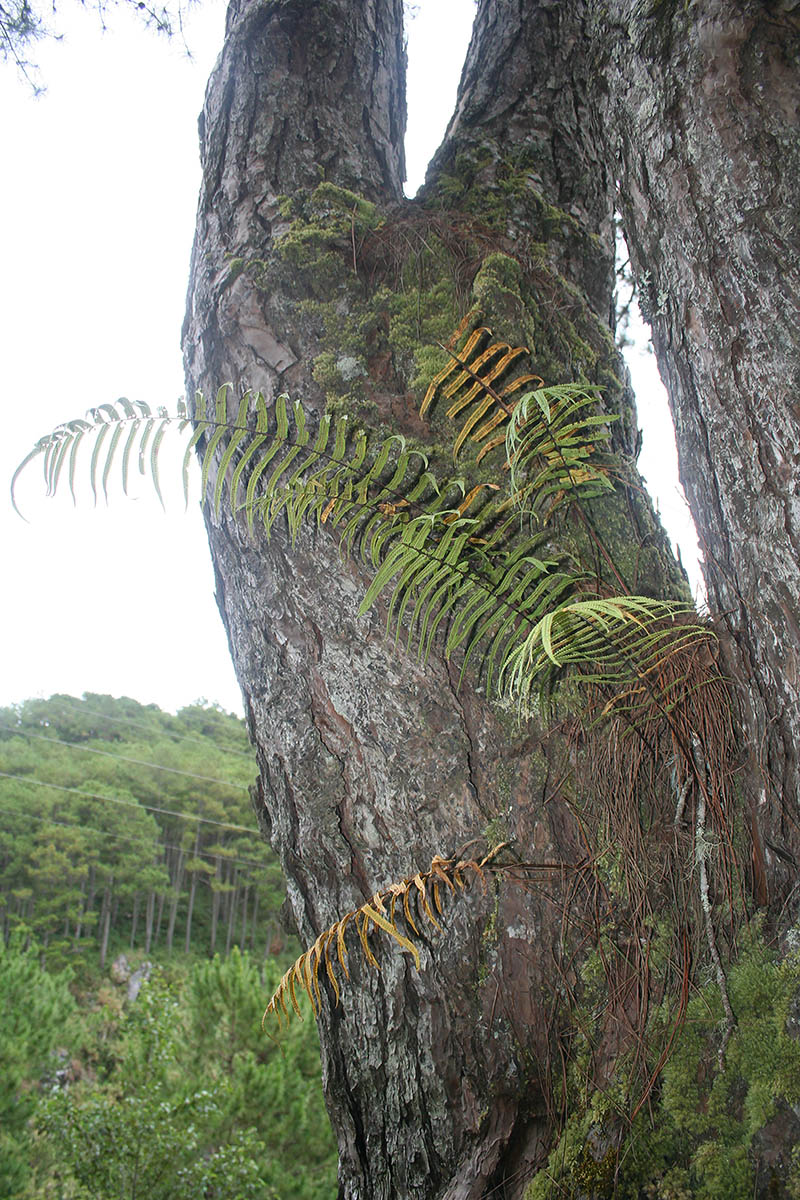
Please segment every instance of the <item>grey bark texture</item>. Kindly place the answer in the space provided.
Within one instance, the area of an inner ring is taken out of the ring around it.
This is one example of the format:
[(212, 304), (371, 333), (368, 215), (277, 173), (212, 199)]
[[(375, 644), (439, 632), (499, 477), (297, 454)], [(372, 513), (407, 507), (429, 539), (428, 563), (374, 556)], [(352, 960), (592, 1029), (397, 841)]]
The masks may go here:
[[(391, 223), (446, 219), (455, 230), (490, 223), (483, 252), (449, 294), (455, 313), (477, 303), (504, 338), (523, 340), (548, 383), (581, 378), (604, 385), (620, 453), (633, 454), (638, 429), (630, 391), (613, 344), (615, 172), (623, 180), (625, 217), (641, 281), (650, 280), (656, 342), (674, 393), (687, 487), (699, 514), (708, 511), (708, 540), (722, 539), (714, 597), (736, 611), (731, 655), (745, 682), (754, 672), (760, 723), (773, 777), (794, 770), (772, 683), (771, 651), (793, 637), (790, 598), (769, 599), (760, 552), (747, 544), (760, 513), (781, 565), (769, 574), (773, 591), (794, 572), (789, 468), (756, 487), (742, 464), (717, 487), (732, 439), (742, 459), (734, 406), (749, 413), (748, 471), (765, 455), (787, 454), (796, 424), (784, 361), (779, 421), (767, 431), (762, 397), (775, 395), (770, 332), (735, 335), (735, 314), (773, 299), (789, 341), (790, 292), (718, 209), (750, 183), (702, 161), (708, 218), (666, 194), (690, 155), (656, 185), (643, 171), (679, 143), (674, 110), (692, 99), (680, 83), (676, 31), (684, 4), (608, 5), (481, 0), (454, 116), (419, 202), (403, 201), (404, 60), (401, 0), (234, 0), (200, 124), (203, 178), (184, 339), (188, 391), (213, 395), (222, 383), (261, 390), (269, 400), (284, 390), (321, 413), (332, 374), (359, 378), (355, 407), (367, 401), (383, 425), (422, 438), (433, 436), (416, 415), (412, 359), (395, 336), (398, 288), (361, 262), (360, 198), (376, 203)], [(459, 684), (458, 667), (434, 655), (425, 666), (387, 641), (381, 612), (357, 618), (365, 576), (322, 529), (305, 532), (293, 547), (279, 529), (268, 543), (231, 515), (206, 513), (218, 594), (260, 767), (259, 820), (281, 857), (298, 932), (305, 943), (376, 891), (491, 831), (513, 838), (525, 859), (576, 863), (585, 853), (568, 786), (577, 748), (533, 723), (520, 726), (486, 700), (479, 677)], [(557, 875), (544, 888), (478, 887), (449, 910), (445, 934), (422, 939), (423, 970), (415, 972), (406, 955), (382, 949), (379, 975), (351, 954), (351, 979), (341, 1005), (324, 1004), (320, 1024), (325, 1088), (340, 1149), (340, 1194), (347, 1199), (520, 1197), (553, 1132), (552, 1077), (566, 1030), (560, 1000), (577, 982), (579, 925), (592, 900)], [(631, 486), (593, 514), (627, 589), (676, 596), (684, 585), (647, 501)], [(735, 292), (732, 256), (740, 249), (754, 293), (738, 291), (726, 318), (717, 296), (722, 274)], [(363, 353), (332, 353), (337, 322), (366, 329)], [(754, 224), (774, 250), (789, 238), (761, 208)], [(711, 25), (698, 21), (698, 39), (726, 11), (739, 6), (708, 4)], [(699, 228), (718, 236), (711, 275)], [(319, 187), (351, 190), (352, 212), (342, 221), (341, 197)], [(663, 41), (647, 42), (646, 7)], [(420, 282), (420, 330), (436, 316), (425, 309)], [(722, 319), (709, 323), (710, 290)], [(759, 365), (742, 367), (745, 342)]]
[(611, 132), (622, 210), (640, 292), (676, 423), (682, 480), (703, 547), (710, 605), (727, 631), (726, 660), (740, 690), (756, 791), (763, 863), (774, 901), (794, 886), (800, 853), (798, 746), (800, 742), (800, 502), (798, 491), (800, 451), (800, 19), (796, 4), (708, 1), (701, 4), (588, 5), (588, 36), (596, 51), (594, 79), (598, 110)]

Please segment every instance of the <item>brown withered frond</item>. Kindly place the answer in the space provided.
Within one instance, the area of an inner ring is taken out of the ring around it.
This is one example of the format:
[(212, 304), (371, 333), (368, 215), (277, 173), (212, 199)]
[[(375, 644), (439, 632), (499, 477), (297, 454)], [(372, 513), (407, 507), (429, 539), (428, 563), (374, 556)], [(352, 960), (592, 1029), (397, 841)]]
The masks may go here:
[(437, 398), (448, 404), (445, 415), (461, 424), (453, 446), (454, 460), (469, 441), (477, 447), (476, 464), (494, 450), (503, 446), (512, 504), (520, 510), (535, 513), (546, 522), (560, 506), (583, 502), (613, 490), (614, 457), (600, 452), (610, 436), (608, 427), (615, 417), (599, 410), (599, 388), (580, 384), (544, 385), (542, 378), (529, 370), (528, 349), (494, 339), (491, 330), (480, 324), (480, 311), (471, 309), (446, 345), (442, 345), (450, 360), (431, 382), (419, 410), (423, 417)]
[(346, 934), (349, 927), (355, 928), (366, 962), (376, 969), (380, 969), (369, 943), (369, 936), (375, 928), (387, 933), (404, 951), (412, 956), (416, 969), (420, 968), (420, 956), (413, 940), (397, 927), (398, 904), (407, 928), (419, 937), (418, 922), (425, 920), (437, 929), (442, 929), (437, 916), (443, 916), (443, 892), (455, 895), (465, 888), (469, 879), (479, 878), (485, 889), (487, 872), (507, 843), (502, 843), (480, 860), (434, 857), (428, 870), (403, 879), (376, 893), (358, 909), (352, 910), (320, 934), (314, 944), (301, 954), (284, 975), (266, 1007), (262, 1025), (270, 1015), (276, 1015), (279, 1021), (292, 1014), (287, 1004), (287, 996), (295, 1013), (301, 1017), (297, 996), (297, 985), (307, 994), (315, 1015), (319, 1013), (322, 1001), (319, 977), (323, 965), (338, 1004), (341, 997), (336, 967), (348, 978)]

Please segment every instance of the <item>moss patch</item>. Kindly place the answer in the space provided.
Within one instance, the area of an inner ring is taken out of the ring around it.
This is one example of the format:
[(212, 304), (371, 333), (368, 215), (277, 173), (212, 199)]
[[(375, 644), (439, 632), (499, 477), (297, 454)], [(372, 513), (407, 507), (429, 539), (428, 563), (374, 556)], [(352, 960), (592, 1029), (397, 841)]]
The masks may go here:
[[(729, 973), (728, 987), (737, 1022), (721, 1068), (717, 1056), (724, 1017), (717, 987), (710, 983), (688, 1003), (685, 1022), (664, 1071), (651, 1118), (642, 1110), (613, 1154), (607, 1145), (626, 1125), (619, 1117), (638, 1103), (638, 1096), (625, 1094), (625, 1085), (617, 1082), (603, 1093), (581, 1094), (581, 1075), (573, 1063), (570, 1075), (571, 1099), (574, 1109), (547, 1164), (530, 1183), (525, 1200), (545, 1200), (558, 1196), (617, 1197), (621, 1200), (679, 1200), (689, 1196), (703, 1200), (737, 1200), (752, 1195), (800, 1196), (800, 1120), (794, 1111), (800, 1100), (800, 953), (781, 960), (753, 935)], [(663, 1044), (673, 1017), (662, 1009), (653, 1016), (648, 1030), (653, 1049)], [(625, 1080), (625, 1063), (617, 1065), (616, 1080)]]

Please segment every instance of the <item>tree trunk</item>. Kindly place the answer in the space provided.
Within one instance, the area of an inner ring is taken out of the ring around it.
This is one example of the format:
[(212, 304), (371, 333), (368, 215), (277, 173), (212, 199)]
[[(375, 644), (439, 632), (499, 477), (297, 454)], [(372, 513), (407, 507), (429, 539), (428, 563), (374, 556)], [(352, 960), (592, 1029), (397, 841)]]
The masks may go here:
[(146, 927), (145, 934), (145, 954), (149, 955), (152, 943), (155, 903), (155, 892), (151, 889), (148, 893), (147, 899), (145, 923)]
[(755, 870), (777, 909), (796, 882), (800, 850), (800, 769), (800, 509), (797, 484), (800, 453), (800, 243), (797, 215), (800, 210), (800, 19), (795, 4), (768, 4), (746, 0), (704, 0), (703, 6), (663, 5), (651, 14), (621, 1), (604, 6), (591, 37), (600, 50), (597, 79), (603, 83), (598, 103), (608, 129), (613, 130), (622, 210), (639, 290), (675, 419), (682, 480), (703, 548), (710, 604), (729, 634), (723, 643), (726, 666), (737, 680), (748, 737), (751, 780), (760, 835), (754, 838)]
[(166, 892), (163, 891), (159, 893), (157, 914), (153, 942), (157, 944), (160, 936), (163, 917), (163, 913), (166, 899)]
[(225, 950), (226, 958), (230, 953), (232, 944), (238, 898), (238, 868), (232, 868), (232, 881), (230, 890), (228, 894), (227, 927)]
[(107, 954), (111, 920), (113, 876), (104, 888), (101, 906), (100, 925), (101, 946), (100, 951), (100, 967), (104, 968)]
[(131, 922), (130, 948), (133, 950), (135, 946), (136, 933), (137, 929), (139, 913), (140, 896), (139, 892), (135, 892), (133, 899), (133, 904)]
[(81, 878), (80, 887), (80, 896), (78, 908), (78, 917), (76, 923), (74, 937), (74, 946), (80, 940), (82, 929), (84, 916), (86, 911), (86, 880)]
[(166, 943), (167, 952), (171, 953), (173, 944), (174, 932), (177, 914), (184, 878), (184, 852), (181, 848), (178, 852), (170, 903)]
[[(191, 879), (185, 935), (185, 951), (188, 955), (190, 948), (192, 919), (197, 885), (198, 872), (195, 866), (191, 873)], [(196, 865), (198, 861), (200, 838), (199, 825), (196, 836), (194, 850), (194, 859)]]
[[(435, 447), (445, 425), (420, 421), (417, 410), (427, 359), (417, 351), (444, 341), (472, 305), (504, 340), (531, 348), (532, 365), (548, 384), (578, 379), (602, 385), (618, 454), (635, 456), (636, 412), (613, 342), (614, 164), (608, 146), (622, 144), (623, 115), (599, 92), (598, 63), (621, 50), (607, 5), (480, 0), (454, 117), (419, 201), (402, 200), (403, 59), (400, 0), (267, 1), (230, 7), (225, 48), (210, 83), (200, 128), (204, 171), (184, 339), (188, 391), (214, 395), (222, 383), (300, 398), (313, 415), (329, 404)], [(575, 864), (595, 854), (579, 811), (593, 802), (576, 781), (584, 745), (531, 721), (518, 725), (488, 701), (478, 672), (460, 681), (458, 667), (434, 653), (424, 665), (386, 640), (383, 613), (356, 616), (365, 572), (342, 557), (325, 527), (301, 533), (294, 545), (278, 525), (269, 544), (224, 510), (205, 509), (221, 607), (261, 769), (259, 820), (280, 855), (298, 931), (306, 943), (373, 893), (474, 841), (512, 840), (525, 861)], [(346, 1198), (520, 1196), (546, 1151), (556, 1116), (553, 1098), (587, 937), (600, 937), (594, 920), (629, 918), (566, 871), (539, 889), (500, 883), (452, 903), (443, 933), (424, 940), (420, 974), (401, 953), (381, 949), (379, 975), (355, 954), (340, 1007), (328, 996), (319, 1015), (326, 1094), (339, 1143), (341, 1192)], [(569, 525), (569, 535), (596, 577), (597, 588), (664, 596), (685, 595), (684, 583), (635, 474), (611, 498), (591, 505), (591, 526)], [(624, 998), (610, 1021), (598, 1069), (608, 1080), (624, 1040)], [(672, 822), (673, 798), (646, 816), (650, 831)], [(631, 918), (621, 942), (638, 946), (643, 932)], [(632, 790), (629, 807), (638, 815), (645, 802)], [(650, 66), (660, 74), (673, 65), (663, 57)], [(379, 218), (383, 241), (370, 237)], [(654, 840), (647, 854), (667, 854)]]
[(250, 889), (248, 884), (242, 890), (242, 917), (241, 930), (239, 942), (239, 948), (243, 951), (246, 947), (248, 908), (249, 893)]
[[(259, 905), (259, 894), (257, 888), (255, 889), (253, 909), (251, 916), (250, 925), (250, 930), (249, 949), (252, 954), (255, 950)], [(242, 949), (245, 948), (243, 939)]]
[(222, 869), (222, 859), (217, 855), (215, 869), (215, 874), (211, 882), (212, 902), (210, 943), (210, 952), (213, 957), (215, 952), (221, 897)]
[(85, 914), (89, 914), (94, 910), (96, 891), (96, 872), (93, 864), (89, 871), (88, 890), (85, 910)]

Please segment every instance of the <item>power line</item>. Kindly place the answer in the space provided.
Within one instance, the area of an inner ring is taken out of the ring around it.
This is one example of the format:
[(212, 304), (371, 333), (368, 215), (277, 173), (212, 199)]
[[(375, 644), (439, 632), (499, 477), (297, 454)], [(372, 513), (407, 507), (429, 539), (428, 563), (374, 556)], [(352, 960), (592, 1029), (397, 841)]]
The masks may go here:
[(106, 757), (132, 764), (142, 766), (193, 779), (229, 787), (236, 790), (249, 791), (247, 786), (212, 777), (208, 777), (150, 762), (120, 755), (60, 739), (45, 736), (23, 728), (0, 724), (0, 728), (19, 735), (61, 745), (71, 749)]
[(256, 836), (260, 836), (257, 830), (226, 822), (216, 820), (174, 810), (170, 810), (134, 801), (127, 801), (114, 797), (100, 795), (79, 789), (38, 780), (31, 777), (0, 771), (0, 778), (7, 778), (38, 786), (46, 787), (71, 793), (106, 802), (156, 813), (178, 817), (186, 820), (218, 826), (223, 828)]
[[(60, 708), (62, 712), (81, 714), (101, 719), (110, 722), (132, 725), (146, 730), (152, 734), (156, 732), (173, 740), (190, 742), (207, 748), (211, 744), (221, 753), (242, 757), (253, 761), (255, 757), (252, 753), (222, 746), (210, 737), (206, 739), (198, 738), (183, 734), (179, 734), (168, 729), (158, 729), (147, 723), (130, 718), (118, 717), (113, 717), (85, 707), (74, 706), (61, 702), (52, 707)], [(159, 711), (160, 716), (170, 716)]]
[[(16, 817), (26, 821), (32, 820), (66, 828), (76, 828), (95, 833), (101, 836), (144, 846), (153, 849), (161, 849), (179, 851), (187, 849), (178, 845), (165, 843), (154, 843), (148, 840), (115, 833), (81, 823), (62, 821), (51, 817), (0, 808), (0, 814)], [(263, 869), (270, 864), (255, 860), (219, 854), (206, 850), (199, 850), (195, 857), (206, 857), (214, 860), (219, 859), (238, 865), (249, 865)]]

